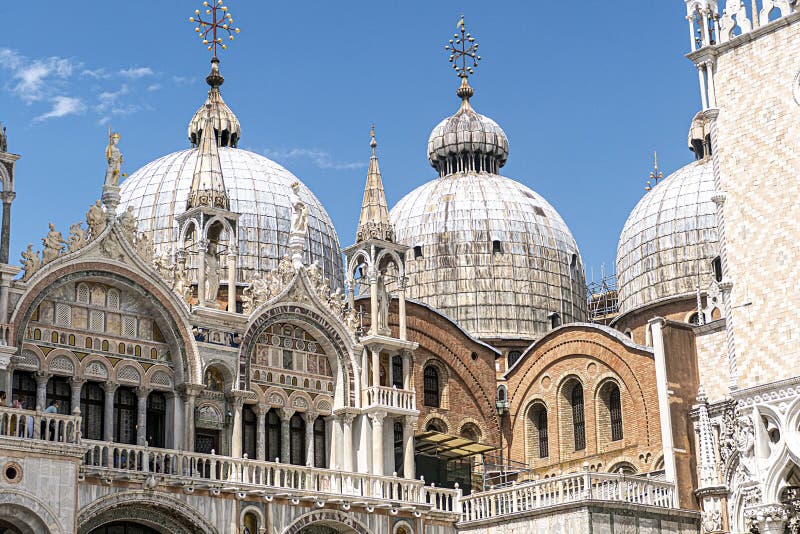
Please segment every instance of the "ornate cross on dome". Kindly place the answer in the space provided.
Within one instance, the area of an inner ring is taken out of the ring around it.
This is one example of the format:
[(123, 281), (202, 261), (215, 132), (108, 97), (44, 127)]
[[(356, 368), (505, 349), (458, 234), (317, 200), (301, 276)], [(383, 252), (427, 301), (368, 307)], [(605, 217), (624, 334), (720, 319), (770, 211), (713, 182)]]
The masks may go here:
[(211, 16), (211, 20), (204, 20), (199, 9), (195, 10), (195, 16), (190, 17), (189, 21), (197, 24), (195, 31), (209, 51), (213, 51), (213, 58), (217, 59), (217, 46), (221, 47), (224, 51), (227, 47), (223, 42), (222, 35), (227, 34), (228, 40), (234, 40), (234, 35), (239, 33), (241, 29), (232, 26), (233, 20), (227, 6), (223, 5), (223, 0), (217, 0), (215, 4), (212, 0), (212, 2), (204, 1), (205, 14)]
[(473, 68), (478, 66), (481, 56), (477, 54), (478, 48), (478, 44), (472, 36), (465, 29), (464, 17), (462, 14), (456, 27), (459, 27), (460, 35), (457, 32), (445, 47), (450, 53), (449, 60), (453, 67), (459, 77), (465, 78), (474, 73)]
[(650, 172), (649, 176), (650, 180), (647, 181), (647, 185), (645, 188), (646, 191), (649, 191), (663, 179), (663, 172), (660, 171), (658, 167), (657, 153), (658, 152), (654, 151), (654, 170)]

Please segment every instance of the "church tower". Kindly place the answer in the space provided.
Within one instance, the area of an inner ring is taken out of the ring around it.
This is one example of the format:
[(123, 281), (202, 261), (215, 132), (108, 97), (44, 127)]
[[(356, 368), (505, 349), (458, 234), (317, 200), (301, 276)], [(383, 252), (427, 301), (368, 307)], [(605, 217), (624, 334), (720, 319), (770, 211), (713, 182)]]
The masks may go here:
[(11, 222), (11, 205), (16, 195), (15, 190), (15, 163), (21, 156), (8, 152), (8, 138), (6, 128), (0, 124), (0, 180), (2, 184), (2, 225), (0, 231), (0, 325), (0, 368), (5, 368), (13, 350), (9, 353), (2, 351), (9, 344), (7, 324), (8, 318), (8, 311), (9, 289), (12, 279), (21, 269), (17, 266), (9, 265), (10, 232)]
[[(408, 247), (394, 242), (394, 229), (389, 220), (389, 213), (376, 152), (377, 144), (373, 127), (370, 133), (371, 155), (355, 244), (345, 250), (347, 270), (345, 283), (351, 308), (355, 309), (355, 299), (362, 296), (369, 299), (369, 329), (361, 335), (359, 342), (364, 348), (362, 360), (362, 405), (371, 423), (372, 457), (372, 471), (376, 476), (393, 472), (386, 467), (393, 464), (393, 430), (397, 424), (402, 425), (403, 477), (411, 479), (415, 478), (413, 427), (419, 414), (411, 381), (413, 353), (418, 344), (407, 340), (405, 294), (405, 258)], [(393, 299), (389, 288), (394, 288), (397, 300), (398, 330), (395, 334), (389, 327), (390, 304)]]

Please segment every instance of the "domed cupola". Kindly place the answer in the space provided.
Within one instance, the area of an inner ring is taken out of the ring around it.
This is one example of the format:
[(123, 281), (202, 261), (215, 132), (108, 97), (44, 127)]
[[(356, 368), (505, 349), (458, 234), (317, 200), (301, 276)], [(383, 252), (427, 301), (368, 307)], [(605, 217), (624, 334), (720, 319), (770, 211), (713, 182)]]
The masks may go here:
[(714, 192), (714, 180), (713, 165), (710, 156), (710, 140), (701, 114), (692, 121), (689, 136), (689, 146), (697, 160), (679, 169), (652, 187), (631, 212), (621, 232), (617, 252), (618, 293), (620, 313), (624, 314), (645, 306), (669, 302), (682, 298), (696, 299), (698, 288), (704, 292), (712, 282), (713, 274), (712, 260), (718, 253), (716, 206), (712, 199)]
[(216, 135), (217, 147), (231, 147), (236, 148), (241, 137), (241, 127), (237, 117), (223, 100), (219, 87), (224, 83), (224, 79), (219, 70), (219, 61), (215, 56), (211, 61), (211, 71), (205, 79), (210, 87), (206, 101), (193, 116), (188, 127), (188, 135), (191, 145), (195, 147), (199, 145), (206, 120), (210, 110), (211, 121)]
[(394, 225), (396, 240), (411, 248), (406, 257), (406, 295), (446, 314), (472, 335), (485, 340), (533, 340), (542, 336), (556, 324), (586, 320), (585, 277), (578, 247), (569, 229), (557, 211), (541, 196), (523, 184), (498, 174), (508, 157), (508, 139), (497, 123), (475, 111), (470, 102), (473, 92), (466, 77), (473, 72), (466, 65), (466, 58), (476, 66), (478, 58), (475, 41), (463, 28), (463, 18), (459, 25), (460, 31), (450, 43), (451, 59), (461, 79), (457, 94), (461, 99), (460, 109), (435, 127), (428, 142), (428, 156), (439, 177), (415, 189), (398, 202), (390, 212), (390, 222)]
[(430, 163), (438, 172), (440, 176), (466, 171), (496, 173), (505, 164), (508, 157), (508, 140), (502, 128), (493, 120), (474, 111), (469, 100), (475, 94), (466, 76), (462, 76), (462, 82), (456, 94), (463, 100), (461, 106), (457, 113), (445, 119), (434, 128), (428, 140), (428, 158)]

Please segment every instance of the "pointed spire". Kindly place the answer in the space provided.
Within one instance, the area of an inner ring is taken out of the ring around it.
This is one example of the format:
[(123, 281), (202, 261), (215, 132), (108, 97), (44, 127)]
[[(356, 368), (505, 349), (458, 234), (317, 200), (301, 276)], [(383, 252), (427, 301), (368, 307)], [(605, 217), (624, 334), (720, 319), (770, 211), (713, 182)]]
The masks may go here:
[(389, 220), (389, 213), (376, 152), (377, 145), (373, 123), (370, 133), (371, 138), (370, 145), (372, 152), (370, 160), (356, 239), (356, 243), (373, 238), (388, 241), (394, 241), (394, 229)]
[(205, 122), (200, 139), (192, 184), (187, 203), (187, 209), (202, 206), (225, 209), (229, 209), (229, 202), (224, 183), (216, 138), (212, 124), (212, 114), (211, 105), (207, 105)]
[(211, 70), (205, 79), (210, 88), (206, 101), (202, 107), (195, 113), (188, 126), (188, 136), (192, 146), (199, 146), (207, 115), (207, 108), (211, 107), (212, 130), (215, 134), (217, 147), (231, 147), (236, 148), (241, 135), (241, 127), (237, 117), (224, 101), (221, 94), (220, 87), (224, 82), (224, 78), (221, 74), (219, 68), (219, 61), (216, 57), (211, 60)]

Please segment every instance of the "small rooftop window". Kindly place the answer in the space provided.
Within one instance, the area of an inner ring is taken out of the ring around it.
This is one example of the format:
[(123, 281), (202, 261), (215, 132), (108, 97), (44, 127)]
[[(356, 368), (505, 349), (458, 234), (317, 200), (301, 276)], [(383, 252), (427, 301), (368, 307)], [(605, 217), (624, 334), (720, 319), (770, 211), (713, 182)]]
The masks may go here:
[(492, 253), (495, 254), (502, 254), (503, 252), (502, 242), (499, 240), (493, 240), (492, 243)]
[(413, 247), (413, 249), (414, 259), (418, 259), (423, 257), (422, 246), (417, 245)]

